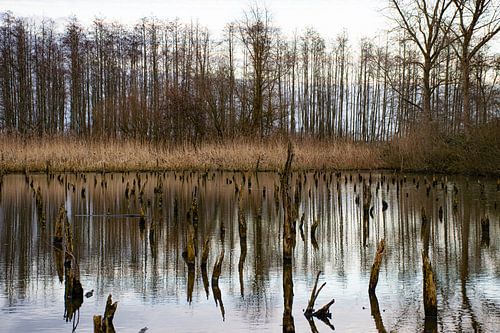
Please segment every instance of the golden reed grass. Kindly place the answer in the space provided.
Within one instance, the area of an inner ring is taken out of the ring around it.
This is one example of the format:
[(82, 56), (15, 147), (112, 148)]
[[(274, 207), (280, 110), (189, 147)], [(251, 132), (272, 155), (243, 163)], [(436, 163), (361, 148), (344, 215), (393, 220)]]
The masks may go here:
[[(21, 172), (25, 171), (38, 172), (49, 170), (54, 172), (69, 171), (92, 172), (186, 170), (231, 170), (246, 171), (250, 170), (277, 171), (281, 169), (286, 159), (287, 139), (277, 137), (261, 141), (242, 138), (227, 141), (223, 143), (207, 142), (196, 145), (190, 144), (160, 144), (129, 140), (108, 139), (92, 140), (70, 137), (25, 138), (11, 135), (0, 135), (0, 172)], [(414, 131), (405, 137), (397, 138), (385, 143), (366, 143), (343, 140), (319, 140), (311, 138), (292, 138), (295, 154), (293, 170), (377, 170), (388, 169), (411, 172), (437, 172), (479, 174), (500, 174), (500, 123), (479, 129), (470, 136), (448, 136), (437, 132), (431, 136), (423, 131)]]
[[(47, 167), (52, 171), (143, 171), (166, 170), (246, 170), (277, 171), (282, 167), (286, 158), (286, 141), (279, 139), (263, 141), (243, 139), (238, 139), (223, 143), (204, 143), (196, 146), (187, 144), (177, 145), (164, 145), (143, 143), (136, 141), (125, 141), (109, 139), (98, 141), (64, 137), (34, 138), (23, 138), (0, 135), (0, 167), (5, 172), (21, 172), (27, 170), (32, 172), (46, 171)], [(384, 149), (381, 145), (356, 143), (345, 141), (321, 141), (310, 139), (293, 140), (295, 153), (294, 170), (316, 170), (323, 169), (336, 170), (359, 169), (382, 169), (391, 167), (382, 158)]]

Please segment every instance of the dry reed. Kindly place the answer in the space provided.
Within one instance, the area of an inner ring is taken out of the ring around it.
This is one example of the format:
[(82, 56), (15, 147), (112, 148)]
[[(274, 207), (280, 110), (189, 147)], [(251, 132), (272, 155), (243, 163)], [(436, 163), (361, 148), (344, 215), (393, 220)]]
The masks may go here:
[[(0, 135), (0, 169), (4, 172), (21, 172), (27, 170), (33, 172), (40, 172), (49, 170), (53, 172), (69, 171), (92, 172), (186, 170), (239, 170), (278, 171), (286, 159), (287, 140), (279, 138), (271, 138), (263, 141), (244, 138), (229, 140), (223, 143), (207, 142), (195, 145), (191, 144), (160, 144), (129, 140), (110, 139), (92, 140), (70, 137), (25, 138), (9, 135)], [(431, 135), (416, 131), (403, 138), (396, 138), (392, 142), (380, 143), (367, 143), (344, 140), (319, 140), (311, 138), (292, 138), (295, 154), (293, 170), (375, 170), (390, 169), (403, 171), (500, 174), (500, 137), (498, 133), (499, 125), (490, 128), (484, 128), (465, 139), (459, 136), (451, 137), (438, 132)]]
[[(223, 143), (205, 143), (196, 146), (187, 144), (173, 145), (169, 146), (135, 141), (108, 140), (96, 141), (64, 137), (42, 138), (22, 138), (10, 136), (0, 136), (0, 167), (6, 172), (20, 172), (27, 170), (32, 172), (53, 171), (135, 171), (158, 170), (246, 170), (277, 171), (286, 160), (286, 143), (282, 140), (268, 140), (263, 142), (238, 139)], [(294, 142), (296, 157), (295, 169), (305, 170), (322, 169), (380, 169), (389, 167), (382, 159), (382, 149), (375, 145), (339, 141), (329, 142), (306, 139)]]

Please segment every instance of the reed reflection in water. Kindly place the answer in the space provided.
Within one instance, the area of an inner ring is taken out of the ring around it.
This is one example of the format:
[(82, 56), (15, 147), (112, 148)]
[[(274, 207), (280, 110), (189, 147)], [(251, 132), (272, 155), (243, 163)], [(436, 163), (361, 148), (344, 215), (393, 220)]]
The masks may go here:
[[(279, 175), (272, 173), (168, 172), (160, 174), (141, 173), (115, 174), (8, 175), (3, 177), (0, 201), (0, 331), (36, 331), (67, 332), (72, 330), (72, 323), (65, 320), (65, 291), (62, 261), (52, 243), (59, 206), (63, 204), (67, 211), (74, 244), (73, 250), (84, 292), (94, 289), (94, 294), (80, 305), (78, 331), (92, 331), (92, 315), (102, 314), (108, 293), (120, 302), (113, 322), (118, 332), (137, 332), (146, 326), (152, 331), (172, 330), (178, 332), (284, 330), (284, 295), (293, 294), (292, 316), (295, 331), (311, 331), (303, 314), (317, 271), (323, 271), (321, 279), (327, 283), (318, 298), (319, 306), (335, 298), (331, 322), (337, 331), (422, 331), (426, 326), (422, 298), (422, 251), (427, 248), (437, 281), (438, 314), (433, 329), (440, 331), (497, 331), (500, 326), (499, 193), (494, 180), (459, 177), (354, 173), (293, 173), (290, 183), (293, 203), (298, 202), (296, 240), (291, 265), (283, 265), (283, 213)], [(378, 241), (385, 238), (386, 246), (375, 299), (367, 294), (370, 271)], [(193, 198), (197, 206), (197, 226), (193, 236), (196, 263), (191, 268), (183, 258), (189, 226), (193, 224)], [(422, 207), (426, 213), (428, 237), (422, 238)], [(367, 220), (363, 205), (367, 190), (371, 195)], [(35, 198), (38, 186), (42, 200), (43, 221)], [(317, 321), (317, 329), (323, 333), (332, 329)], [(206, 265), (200, 264), (206, 247)], [(300, 197), (294, 197), (300, 185)]]

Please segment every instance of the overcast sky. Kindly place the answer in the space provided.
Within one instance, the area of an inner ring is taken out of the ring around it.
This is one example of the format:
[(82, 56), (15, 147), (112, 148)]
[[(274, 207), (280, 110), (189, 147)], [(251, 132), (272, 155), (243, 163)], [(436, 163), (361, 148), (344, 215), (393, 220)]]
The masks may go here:
[(140, 18), (152, 16), (162, 19), (172, 19), (177, 17), (184, 22), (197, 21), (210, 29), (212, 33), (219, 34), (225, 24), (243, 17), (243, 11), (253, 4), (267, 7), (271, 12), (274, 24), (287, 34), (291, 34), (296, 29), (300, 30), (307, 26), (312, 26), (326, 38), (333, 38), (344, 29), (348, 32), (351, 40), (357, 40), (361, 37), (376, 37), (377, 33), (388, 27), (387, 12), (382, 11), (387, 2), (386, 0), (269, 0), (265, 1), (227, 0), (0, 0), (0, 11), (12, 11), (15, 16), (43, 16), (61, 20), (73, 15), (85, 24), (89, 24), (96, 16), (129, 24), (136, 23)]

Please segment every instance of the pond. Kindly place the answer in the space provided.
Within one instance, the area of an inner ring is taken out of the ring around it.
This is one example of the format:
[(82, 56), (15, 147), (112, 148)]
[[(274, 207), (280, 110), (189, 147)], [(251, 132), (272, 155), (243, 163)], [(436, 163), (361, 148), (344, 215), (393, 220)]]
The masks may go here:
[[(342, 172), (294, 172), (290, 183), (296, 221), (296, 238), (291, 265), (283, 265), (283, 209), (280, 193), (280, 179), (277, 173), (231, 172), (168, 172), (164, 173), (15, 174), (2, 176), (0, 214), (0, 332), (93, 332), (93, 315), (102, 315), (109, 293), (118, 305), (113, 321), (116, 332), (283, 332), (284, 302), (293, 303), (292, 319), (296, 332), (320, 331), (358, 332), (473, 331), (498, 332), (500, 328), (500, 200), (499, 183), (494, 179), (459, 176)], [(438, 312), (436, 321), (425, 320), (423, 300), (422, 252), (426, 246), (436, 279)], [(319, 284), (326, 282), (316, 301), (317, 309), (335, 298), (330, 309), (332, 316), (328, 324), (316, 319), (311, 323), (303, 315), (319, 271)], [(368, 284), (377, 246), (381, 239), (386, 240), (375, 297), (369, 297)], [(53, 242), (61, 205), (66, 211), (72, 249), (65, 252), (60, 249), (69, 244), (66, 234), (62, 245)], [(68, 271), (80, 282), (84, 293), (93, 290), (91, 297), (66, 297)], [(190, 243), (196, 253), (195, 266), (187, 266), (186, 260)], [(368, 213), (363, 211), (364, 193), (371, 193)], [(204, 249), (208, 255), (206, 268), (201, 267)], [(423, 236), (423, 224), (428, 226), (428, 239)], [(221, 276), (213, 272), (218, 260)]]

